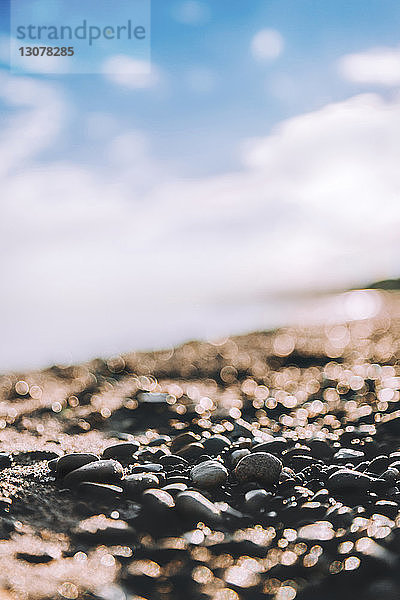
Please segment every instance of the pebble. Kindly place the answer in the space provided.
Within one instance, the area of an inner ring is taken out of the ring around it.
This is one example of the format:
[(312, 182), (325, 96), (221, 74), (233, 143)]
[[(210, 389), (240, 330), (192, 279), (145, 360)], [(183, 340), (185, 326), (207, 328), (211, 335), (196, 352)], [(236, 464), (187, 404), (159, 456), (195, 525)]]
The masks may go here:
[(178, 465), (180, 466), (184, 466), (189, 464), (187, 460), (184, 458), (180, 456), (174, 455), (176, 454), (169, 454), (171, 455), (166, 455), (162, 457), (160, 457), (159, 462), (163, 467), (173, 467)]
[(338, 471), (330, 476), (327, 481), (327, 486), (330, 491), (365, 491), (370, 489), (374, 481), (374, 479), (365, 474), (350, 470), (343, 470)]
[(230, 456), (230, 463), (232, 467), (235, 467), (240, 460), (245, 456), (249, 454), (250, 454), (250, 450), (243, 448), (244, 449), (239, 449), (232, 452)]
[(205, 439), (202, 443), (205, 450), (205, 453), (211, 456), (216, 456), (225, 450), (230, 447), (231, 443), (229, 439), (222, 435), (214, 435), (209, 438)]
[(360, 463), (364, 460), (365, 456), (363, 452), (351, 449), (344, 448), (337, 451), (333, 456), (333, 460), (342, 463), (349, 463), (356, 464)]
[(185, 446), (191, 443), (198, 442), (200, 437), (190, 432), (185, 432), (175, 437), (170, 446), (171, 453), (174, 454), (179, 450)]
[(282, 468), (282, 462), (275, 456), (269, 453), (260, 452), (256, 453), (252, 453), (242, 458), (238, 463), (235, 469), (235, 473), (238, 481), (242, 483), (248, 481), (256, 481), (261, 482), (267, 485), (272, 485), (278, 481)]
[(197, 443), (191, 443), (187, 445), (180, 449), (176, 452), (178, 455), (187, 459), (193, 459), (198, 458), (205, 453), (204, 447), (201, 443), (195, 442)]
[(131, 473), (151, 472), (157, 473), (163, 471), (163, 467), (161, 464), (153, 463), (145, 463), (140, 465), (136, 465), (131, 469)]
[(282, 437), (277, 437), (272, 440), (264, 442), (259, 443), (253, 446), (251, 450), (253, 452), (266, 452), (274, 454), (279, 453), (283, 451), (287, 448), (287, 442), (286, 438)]
[(57, 459), (53, 459), (57, 462), (54, 463), (56, 472), (59, 477), (63, 477), (68, 473), (83, 466), (100, 460), (99, 459), (98, 456), (90, 453), (70, 453), (72, 454), (67, 454)]
[(167, 516), (169, 511), (175, 506), (175, 502), (173, 497), (168, 491), (160, 489), (148, 489), (142, 493), (142, 501), (144, 506), (146, 510), (157, 516)]
[(124, 461), (132, 459), (133, 454), (140, 448), (140, 444), (136, 442), (124, 442), (119, 444), (115, 444), (106, 448), (103, 452), (102, 457), (105, 459), (113, 459), (124, 460)]
[(117, 482), (123, 477), (123, 469), (121, 464), (117, 461), (109, 459), (111, 460), (100, 460), (86, 464), (70, 472), (64, 477), (63, 484), (67, 487), (73, 487), (78, 485), (82, 482), (112, 483)]
[(92, 482), (81, 482), (78, 487), (78, 491), (79, 493), (96, 501), (102, 501), (108, 503), (114, 503), (119, 501), (123, 493), (123, 488), (115, 485)]
[(218, 525), (223, 521), (220, 509), (212, 502), (199, 492), (190, 490), (179, 493), (176, 497), (175, 502), (177, 510), (179, 513), (195, 521), (202, 521), (206, 524)]
[(190, 473), (192, 479), (195, 485), (201, 488), (210, 489), (220, 487), (226, 483), (228, 476), (228, 471), (222, 464), (214, 460), (207, 460), (193, 467)]
[(144, 490), (151, 488), (157, 488), (159, 485), (159, 480), (157, 476), (153, 474), (149, 473), (143, 473), (141, 474), (134, 474), (128, 475), (121, 481), (125, 494), (128, 499), (137, 499)]
[(256, 490), (251, 490), (246, 493), (243, 507), (245, 512), (249, 512), (253, 514), (257, 513), (261, 510), (265, 509), (269, 504), (271, 500), (272, 495), (268, 492), (263, 489), (254, 489)]
[(10, 456), (8, 453), (4, 452), (0, 452), (0, 469), (6, 468), (10, 466), (11, 466), (12, 461)]

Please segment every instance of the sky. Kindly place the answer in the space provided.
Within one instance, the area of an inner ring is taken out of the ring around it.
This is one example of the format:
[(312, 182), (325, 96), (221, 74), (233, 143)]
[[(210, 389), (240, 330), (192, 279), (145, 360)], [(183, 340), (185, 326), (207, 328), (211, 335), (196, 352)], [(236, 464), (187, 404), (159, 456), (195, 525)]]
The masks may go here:
[[(400, 276), (399, 236), (400, 214), (400, 5), (397, 0), (337, 0), (333, 3), (307, 0), (151, 0), (151, 72), (143, 72), (125, 43), (114, 56), (98, 57), (98, 74), (70, 74), (58, 60), (60, 73), (13, 72), (9, 67), (9, 13), (6, 1), (1, 1), (0, 74), (0, 339), (0, 371), (36, 367), (144, 348), (160, 348), (192, 338), (208, 338), (289, 323), (303, 296), (365, 285), (373, 280)], [(96, 12), (88, 4), (88, 18), (96, 20)]]

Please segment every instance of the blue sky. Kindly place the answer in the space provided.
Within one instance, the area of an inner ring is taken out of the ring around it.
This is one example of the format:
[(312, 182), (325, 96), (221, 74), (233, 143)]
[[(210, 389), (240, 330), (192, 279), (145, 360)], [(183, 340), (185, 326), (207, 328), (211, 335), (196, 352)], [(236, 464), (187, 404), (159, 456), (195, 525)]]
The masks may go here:
[[(0, 324), (8, 351), (0, 355), (0, 370), (86, 357), (145, 347), (160, 347), (192, 337), (204, 337), (281, 324), (293, 314), (293, 295), (342, 289), (400, 273), (397, 238), (400, 219), (398, 160), (400, 149), (400, 4), (396, 1), (226, 0), (153, 0), (151, 42), (153, 72), (145, 77), (125, 73), (126, 66), (138, 66), (125, 45), (107, 61), (102, 73), (94, 75), (15, 73), (8, 71), (8, 3), (1, 2), (0, 77), (0, 185), (3, 191), (1, 228), (5, 288)], [(97, 18), (88, 8), (87, 19)]]

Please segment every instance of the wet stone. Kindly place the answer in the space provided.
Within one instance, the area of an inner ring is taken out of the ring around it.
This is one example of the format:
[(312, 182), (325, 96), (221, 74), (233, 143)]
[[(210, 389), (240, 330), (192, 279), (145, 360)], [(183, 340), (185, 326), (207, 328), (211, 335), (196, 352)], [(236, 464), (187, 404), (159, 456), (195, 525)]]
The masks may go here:
[(157, 447), (170, 442), (171, 440), (170, 436), (166, 435), (161, 435), (163, 436), (159, 436), (151, 440), (148, 444), (149, 447)]
[(175, 437), (171, 444), (170, 449), (172, 454), (175, 454), (179, 450), (185, 446), (189, 444), (197, 442), (200, 438), (196, 435), (190, 432), (185, 432)]
[(211, 489), (219, 487), (226, 483), (228, 476), (228, 471), (222, 464), (214, 460), (207, 460), (193, 467), (190, 473), (194, 484), (200, 488)]
[(243, 506), (244, 511), (253, 514), (255, 514), (262, 510), (266, 509), (270, 503), (272, 494), (262, 489), (249, 490), (245, 495), (245, 500)]
[(144, 490), (151, 488), (157, 488), (159, 485), (159, 480), (157, 476), (153, 474), (149, 473), (142, 473), (140, 474), (135, 474), (127, 475), (121, 482), (122, 488), (123, 486), (125, 496), (129, 499), (137, 499)]
[(195, 442), (197, 443), (192, 443), (185, 446), (177, 451), (176, 453), (180, 456), (186, 459), (193, 459), (198, 458), (204, 454), (205, 450), (202, 444)]
[(134, 473), (149, 472), (158, 473), (163, 471), (163, 467), (161, 464), (153, 463), (146, 463), (139, 465), (135, 465), (135, 466), (131, 468), (131, 473), (134, 474)]
[(365, 474), (349, 470), (341, 470), (329, 476), (327, 483), (328, 490), (341, 492), (352, 491), (365, 491), (371, 489), (374, 479)]
[(261, 482), (267, 485), (272, 485), (278, 481), (282, 468), (282, 463), (278, 458), (271, 454), (262, 452), (257, 453), (252, 453), (242, 458), (237, 465), (235, 469), (235, 473), (238, 481), (242, 483), (249, 481), (256, 481)]
[(67, 487), (74, 487), (78, 485), (82, 482), (112, 483), (117, 482), (123, 477), (123, 470), (122, 466), (118, 461), (112, 460), (99, 460), (80, 467), (70, 472), (64, 477), (63, 484)]
[(99, 501), (113, 504), (119, 501), (123, 493), (123, 488), (119, 486), (111, 484), (107, 484), (91, 482), (81, 482), (78, 487), (78, 493), (86, 497), (95, 501)]
[(162, 457), (160, 457), (159, 462), (163, 467), (170, 468), (177, 466), (184, 466), (189, 464), (187, 460), (183, 457), (172, 454), (168, 455), (166, 455)]
[(216, 525), (221, 523), (223, 519), (219, 508), (212, 502), (199, 492), (190, 490), (179, 493), (176, 497), (175, 501), (177, 510), (180, 514), (194, 521), (202, 521), (206, 524)]
[(160, 516), (167, 515), (170, 510), (175, 506), (174, 498), (168, 491), (160, 489), (149, 489), (144, 491), (142, 495), (142, 502), (146, 510), (151, 513)]
[(123, 442), (125, 443), (115, 444), (106, 448), (103, 452), (102, 457), (105, 459), (116, 459), (120, 460), (127, 461), (131, 460), (134, 453), (136, 453), (140, 446), (137, 442)]
[(372, 473), (374, 473), (378, 475), (382, 474), (388, 467), (390, 463), (390, 461), (389, 457), (383, 455), (375, 458), (371, 461), (368, 467), (368, 471)]
[(230, 447), (231, 444), (229, 439), (227, 437), (220, 435), (215, 435), (202, 441), (203, 446), (205, 450), (205, 453), (211, 456), (216, 456), (225, 450)]
[(62, 477), (68, 473), (85, 465), (88, 464), (99, 461), (98, 456), (90, 453), (74, 453), (72, 454), (67, 454), (57, 459), (55, 463), (54, 463), (57, 476)]
[(244, 449), (239, 449), (232, 452), (230, 456), (230, 463), (234, 468), (240, 460), (245, 456), (249, 454), (250, 454), (250, 450), (243, 448)]
[(334, 454), (333, 459), (334, 462), (343, 463), (348, 463), (357, 464), (362, 462), (366, 458), (363, 452), (351, 449), (344, 448), (339, 450)]
[(4, 452), (0, 452), (0, 469), (6, 468), (12, 465), (12, 460), (9, 454)]
[(161, 488), (171, 494), (172, 497), (175, 498), (177, 494), (181, 492), (186, 490), (188, 486), (184, 483), (171, 483), (166, 485)]
[(283, 452), (287, 447), (288, 444), (286, 438), (282, 437), (277, 437), (272, 440), (264, 442), (259, 443), (253, 446), (251, 450), (253, 452), (266, 452), (274, 454)]

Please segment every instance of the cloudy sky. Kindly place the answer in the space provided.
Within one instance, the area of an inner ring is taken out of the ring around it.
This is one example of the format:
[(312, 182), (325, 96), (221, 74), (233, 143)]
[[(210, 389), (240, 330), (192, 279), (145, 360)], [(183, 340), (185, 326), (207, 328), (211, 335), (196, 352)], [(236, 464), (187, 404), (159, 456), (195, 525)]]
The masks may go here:
[(97, 75), (12, 73), (8, 66), (9, 33), (6, 3), (2, 3), (2, 34), (0, 41), (0, 233), (1, 256), (0, 371), (82, 359), (134, 349), (164, 346), (193, 337), (210, 337), (276, 325), (289, 318), (297, 297), (306, 293), (337, 290), (400, 274), (399, 236), (400, 214), (400, 9), (399, 0), (337, 0), (328, 3), (309, 0), (210, 0), (206, 1), (152, 0), (152, 73), (143, 72), (127, 49), (105, 59)]

